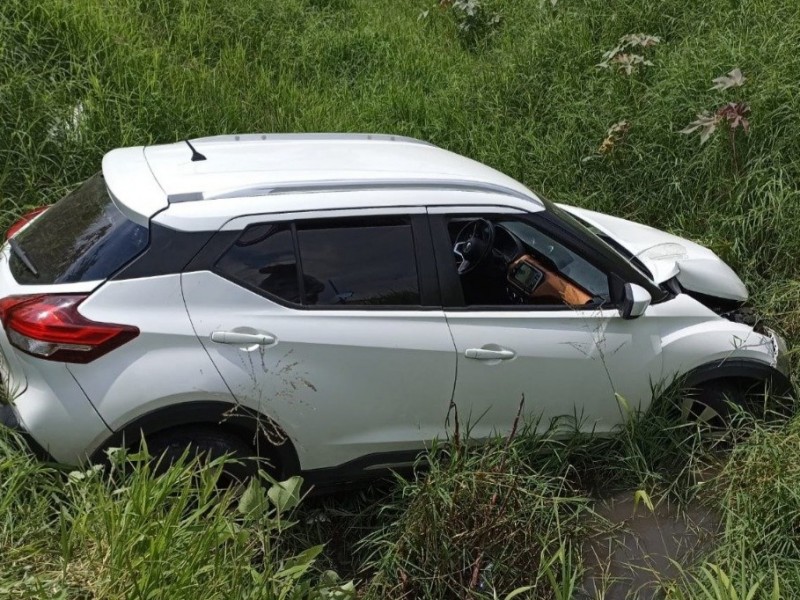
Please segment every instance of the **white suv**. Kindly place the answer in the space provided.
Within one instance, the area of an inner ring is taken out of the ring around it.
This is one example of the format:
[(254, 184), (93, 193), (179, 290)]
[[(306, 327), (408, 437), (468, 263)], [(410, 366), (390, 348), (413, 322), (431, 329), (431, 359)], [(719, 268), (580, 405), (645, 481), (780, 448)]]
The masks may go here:
[(684, 417), (724, 418), (725, 397), (745, 401), (748, 388), (765, 383), (789, 390), (782, 339), (742, 317), (747, 291), (738, 276), (710, 250), (668, 233), (596, 212), (550, 203), (514, 180), (482, 164), (414, 139), (379, 135), (250, 135), (206, 138), (166, 145), (117, 149), (105, 155), (101, 171), (54, 206), (13, 226), (0, 258), (2, 376), (9, 397), (0, 414), (55, 460), (73, 464), (101, 457), (106, 447), (137, 442), (143, 433), (158, 450), (182, 449), (191, 444), (211, 452), (266, 455), (281, 474), (301, 472), (316, 482), (350, 479), (408, 463), (431, 439), (446, 436), (448, 413), (454, 405), (476, 439), (509, 431), (524, 393), (526, 413), (546, 427), (555, 416), (576, 414), (581, 428), (601, 432), (613, 430), (625, 418), (615, 394), (645, 409), (656, 394), (676, 379), (699, 390), (679, 403)]

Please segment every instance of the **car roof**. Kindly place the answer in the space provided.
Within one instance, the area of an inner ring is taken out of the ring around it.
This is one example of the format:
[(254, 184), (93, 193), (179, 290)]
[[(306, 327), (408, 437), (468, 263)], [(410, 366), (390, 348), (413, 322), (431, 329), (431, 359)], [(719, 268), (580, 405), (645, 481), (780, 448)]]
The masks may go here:
[[(122, 209), (138, 221), (149, 218), (173, 204), (217, 200), (219, 215), (236, 216), (236, 203), (224, 203), (225, 198), (250, 198), (254, 210), (263, 208), (269, 213), (270, 194), (292, 192), (295, 210), (312, 209), (304, 206), (305, 192), (333, 191), (350, 189), (435, 188), (493, 192), (541, 204), (535, 194), (515, 180), (486, 165), (427, 143), (407, 137), (373, 134), (245, 134), (202, 138), (170, 144), (116, 149), (103, 158), (103, 173), (110, 192)], [(357, 194), (364, 206), (369, 206), (369, 195)], [(195, 156), (192, 147), (203, 157)]]

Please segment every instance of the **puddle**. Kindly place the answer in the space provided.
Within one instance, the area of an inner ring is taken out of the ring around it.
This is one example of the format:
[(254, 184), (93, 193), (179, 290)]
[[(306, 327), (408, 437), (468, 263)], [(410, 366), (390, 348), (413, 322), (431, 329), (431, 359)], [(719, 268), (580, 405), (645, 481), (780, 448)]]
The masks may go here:
[(684, 565), (692, 562), (700, 553), (709, 549), (719, 526), (718, 516), (705, 507), (691, 506), (680, 509), (661, 505), (652, 512), (640, 502), (636, 508), (632, 491), (606, 499), (596, 507), (596, 512), (616, 526), (612, 532), (589, 542), (584, 549), (584, 564), (587, 568), (578, 597), (582, 600), (654, 600), (662, 597), (659, 581), (678, 577), (678, 571), (672, 560)]

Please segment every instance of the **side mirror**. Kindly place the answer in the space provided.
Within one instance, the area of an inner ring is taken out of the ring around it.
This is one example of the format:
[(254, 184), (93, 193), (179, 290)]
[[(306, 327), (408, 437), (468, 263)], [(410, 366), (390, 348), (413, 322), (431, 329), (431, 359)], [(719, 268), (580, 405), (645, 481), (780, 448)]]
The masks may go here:
[(630, 283), (626, 283), (624, 287), (624, 296), (619, 310), (620, 316), (624, 319), (633, 319), (642, 316), (651, 302), (652, 298), (648, 291), (639, 285)]

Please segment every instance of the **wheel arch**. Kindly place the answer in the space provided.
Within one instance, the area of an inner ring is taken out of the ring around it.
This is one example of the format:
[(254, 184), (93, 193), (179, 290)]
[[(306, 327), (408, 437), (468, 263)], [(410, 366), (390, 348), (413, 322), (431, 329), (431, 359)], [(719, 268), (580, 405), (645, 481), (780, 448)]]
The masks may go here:
[(788, 377), (776, 368), (766, 362), (745, 358), (731, 358), (719, 361), (715, 361), (701, 365), (691, 370), (678, 382), (682, 388), (694, 388), (717, 380), (734, 379), (748, 379), (766, 383), (772, 392), (778, 395), (795, 397), (793, 387)]
[[(106, 449), (112, 447), (130, 447), (137, 443), (142, 437), (180, 427), (194, 425), (212, 425), (239, 436), (252, 447), (258, 456), (267, 456), (270, 452), (279, 461), (280, 476), (300, 473), (299, 458), (290, 437), (273, 419), (243, 406), (220, 401), (191, 401), (158, 408), (134, 419), (116, 431), (99, 446), (90, 456), (90, 462), (102, 462), (105, 458), (104, 454)], [(276, 444), (277, 438), (282, 441)]]

